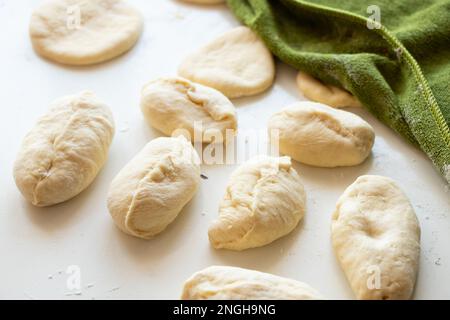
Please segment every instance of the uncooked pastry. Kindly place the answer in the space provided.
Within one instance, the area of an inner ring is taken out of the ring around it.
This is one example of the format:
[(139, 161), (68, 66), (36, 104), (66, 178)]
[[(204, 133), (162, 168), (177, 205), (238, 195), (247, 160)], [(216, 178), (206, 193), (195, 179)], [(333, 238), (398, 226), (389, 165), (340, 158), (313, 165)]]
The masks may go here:
[(353, 184), (348, 187), (338, 201), (332, 217), (332, 241), (335, 252), (351, 286), (358, 299), (409, 299), (412, 295), (417, 275), (420, 250), (420, 228), (414, 211), (408, 199), (392, 179), (379, 176), (361, 176)]
[(373, 128), (365, 121), (358, 116), (349, 112), (332, 108), (322, 104), (306, 101), (296, 103), (274, 114), (269, 121), (269, 134), (273, 143), (277, 143), (276, 138), (278, 138), (280, 152), (287, 155), (300, 162), (314, 166), (323, 167), (351, 166), (361, 164), (369, 155), (374, 143), (375, 136)]
[[(227, 136), (233, 137), (237, 127), (237, 122), (235, 109), (232, 103), (223, 94), (216, 90), (190, 81), (182, 78), (165, 78), (153, 81), (143, 87), (141, 101), (141, 109), (148, 124), (167, 135), (171, 136), (176, 129), (183, 129), (187, 130), (192, 141), (201, 141), (206, 143), (213, 142), (221, 142), (225, 141)], [(194, 129), (195, 125), (197, 131), (194, 135)]]
[(99, 63), (121, 55), (133, 47), (141, 33), (143, 20), (139, 12), (121, 0), (49, 0), (35, 10), (30, 20), (29, 32), (34, 49), (42, 56), (59, 63), (71, 65), (85, 65)]
[(331, 85), (326, 84), (313, 77), (305, 72), (299, 71), (296, 79), (297, 85), (301, 93), (307, 98), (313, 101), (325, 104), (336, 108), (353, 107), (362, 107), (362, 105), (357, 98), (347, 91), (338, 87)]
[(241, 26), (227, 32), (218, 38), (187, 57), (180, 66), (178, 72), (180, 76), (213, 88), (217, 89), (230, 98), (253, 95), (264, 91), (271, 86), (274, 80), (275, 70), (273, 58), (270, 52), (262, 41), (251, 29)]
[(185, 205), (190, 201), (196, 192), (200, 181), (200, 171), (198, 155), (192, 146), (183, 136), (175, 137), (163, 137), (152, 140), (121, 170), (111, 183), (108, 195), (108, 208), (113, 219), (118, 227), (126, 233), (138, 237), (148, 239), (163, 231), (177, 216)]
[(323, 299), (322, 295), (307, 284), (294, 280), (270, 274), (242, 268), (222, 266), (212, 266), (196, 273), (187, 280), (184, 285), (181, 299), (188, 300), (312, 300)]
[(77, 195), (90, 185), (106, 161), (110, 144), (114, 134), (114, 123), (112, 115), (108, 107), (98, 100), (92, 92), (85, 91), (77, 95), (63, 97), (53, 102), (49, 111), (41, 117), (31, 131), (25, 137), (14, 165), (14, 176), (16, 184), (24, 197), (34, 205), (39, 206), (50, 206), (67, 200)]
[(259, 156), (248, 161), (239, 167), (232, 175), (219, 209), (219, 219), (213, 222), (209, 229), (209, 238), (212, 245), (216, 248), (222, 248), (234, 250), (242, 250), (266, 245), (281, 237), (286, 235), (292, 231), (303, 217), (305, 212), (305, 195), (304, 188), (299, 176), (293, 167), (289, 157), (277, 157)]

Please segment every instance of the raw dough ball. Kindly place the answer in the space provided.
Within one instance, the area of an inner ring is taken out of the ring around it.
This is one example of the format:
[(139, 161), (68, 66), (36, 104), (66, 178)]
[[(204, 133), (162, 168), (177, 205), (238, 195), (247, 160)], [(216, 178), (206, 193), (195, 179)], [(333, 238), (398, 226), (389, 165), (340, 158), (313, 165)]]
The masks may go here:
[(217, 39), (186, 58), (179, 67), (178, 73), (183, 77), (216, 89), (220, 91), (230, 98), (253, 95), (264, 91), (271, 86), (274, 80), (275, 72), (275, 68), (272, 56), (270, 52), (262, 41), (253, 31), (246, 27), (237, 27), (221, 36)]
[(133, 47), (140, 35), (143, 23), (140, 13), (121, 0), (50, 0), (35, 10), (32, 16), (29, 29), (32, 43), (35, 50), (42, 56), (59, 63), (71, 65), (85, 65), (97, 63), (112, 59), (124, 53)]
[(17, 186), (26, 199), (36, 206), (50, 206), (67, 200), (77, 195), (90, 185), (106, 161), (110, 144), (114, 134), (114, 123), (112, 115), (108, 107), (98, 100), (93, 93), (85, 91), (77, 95), (63, 97), (53, 102), (49, 111), (39, 119), (36, 125), (25, 137), (14, 165), (14, 177)]
[[(189, 132), (191, 139), (204, 142), (223, 142), (227, 136), (226, 131), (228, 128), (231, 132), (230, 136), (234, 136), (234, 132), (237, 127), (237, 122), (235, 109), (232, 103), (223, 94), (216, 90), (202, 85), (197, 84), (182, 78), (166, 78), (150, 82), (142, 89), (141, 109), (148, 124), (169, 136), (177, 129), (185, 129)], [(200, 127), (201, 131), (194, 135), (194, 125), (196, 121)]]
[(362, 163), (369, 155), (373, 146), (375, 137), (373, 128), (366, 122), (358, 116), (348, 112), (332, 108), (318, 103), (308, 102), (299, 102), (276, 113), (269, 119), (269, 134), (273, 139), (278, 136), (273, 133), (278, 131), (279, 137), (279, 150), (283, 153), (302, 163), (320, 167), (352, 166)]
[(314, 300), (323, 298), (317, 291), (306, 284), (298, 281), (252, 270), (233, 267), (219, 266), (212, 266), (196, 273), (189, 279), (185, 282), (181, 299), (188, 300)]
[(298, 174), (292, 166), (289, 156), (278, 158), (265, 156), (261, 156), (252, 159), (238, 168), (232, 175), (219, 209), (219, 219), (213, 222), (209, 229), (209, 240), (215, 248), (224, 248), (234, 250), (242, 250), (266, 245), (281, 237), (290, 233), (304, 216), (306, 199), (303, 185)]
[(331, 85), (324, 84), (324, 83), (306, 73), (299, 71), (296, 79), (298, 88), (305, 97), (313, 101), (325, 104), (336, 108), (351, 107), (363, 107), (359, 100), (347, 91), (338, 87)]
[(223, 3), (226, 1), (224, 0), (182, 0), (182, 1), (191, 3), (200, 4), (216, 4)]
[(409, 299), (412, 295), (417, 275), (420, 249), (420, 228), (414, 211), (408, 199), (392, 179), (379, 176), (361, 176), (349, 187), (339, 199), (332, 217), (332, 241), (335, 252), (351, 286), (358, 299)]
[(113, 219), (118, 227), (126, 233), (138, 237), (148, 239), (163, 231), (177, 216), (185, 205), (190, 201), (196, 192), (200, 181), (200, 171), (198, 155), (192, 146), (183, 136), (175, 138), (162, 137), (152, 140), (121, 170), (111, 183), (108, 196), (108, 208)]

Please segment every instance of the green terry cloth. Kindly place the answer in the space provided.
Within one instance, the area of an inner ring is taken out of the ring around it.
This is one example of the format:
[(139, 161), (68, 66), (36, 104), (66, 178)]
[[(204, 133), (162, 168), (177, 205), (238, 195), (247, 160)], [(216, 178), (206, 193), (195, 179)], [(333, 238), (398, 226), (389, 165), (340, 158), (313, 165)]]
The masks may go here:
[[(324, 82), (342, 87), (354, 94), (376, 117), (422, 149), (430, 158), (443, 177), (450, 182), (450, 0), (299, 0), (227, 0), (229, 7), (241, 21), (258, 33), (272, 52), (281, 60), (318, 78)], [(372, 23), (373, 4), (380, 8), (381, 24)]]

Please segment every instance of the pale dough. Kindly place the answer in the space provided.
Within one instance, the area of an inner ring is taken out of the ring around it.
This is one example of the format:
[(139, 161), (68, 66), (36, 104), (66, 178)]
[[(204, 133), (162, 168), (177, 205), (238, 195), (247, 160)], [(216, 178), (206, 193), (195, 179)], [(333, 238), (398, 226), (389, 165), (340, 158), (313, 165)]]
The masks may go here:
[(374, 143), (375, 136), (373, 128), (365, 121), (358, 116), (352, 113), (332, 108), (322, 104), (304, 101), (296, 103), (278, 112), (271, 117), (268, 125), (272, 143), (277, 143), (278, 136), (279, 149), (281, 153), (288, 155), (300, 162), (314, 166), (323, 167), (351, 166), (361, 164), (369, 155)]
[(30, 20), (29, 32), (34, 49), (42, 56), (59, 63), (71, 65), (85, 65), (99, 63), (113, 58), (122, 54), (132, 48), (141, 34), (143, 20), (139, 12), (121, 0), (49, 0), (35, 10)]
[[(213, 142), (224, 142), (228, 136), (234, 137), (237, 126), (235, 107), (223, 94), (216, 90), (190, 81), (182, 78), (163, 78), (149, 83), (142, 89), (141, 105), (141, 109), (148, 124), (169, 136), (173, 134), (176, 129), (183, 129), (187, 130), (192, 141), (201, 141), (206, 143)], [(195, 126), (197, 133), (193, 134)]]
[(266, 273), (236, 267), (218, 266), (211, 266), (194, 274), (185, 282), (181, 298), (185, 300), (314, 300), (323, 299), (320, 293), (308, 285), (298, 281)]
[[(379, 176), (361, 176), (352, 185), (348, 187), (338, 201), (332, 217), (332, 241), (335, 252), (351, 286), (358, 299), (410, 299), (413, 292), (418, 270), (420, 248), (420, 227), (413, 209), (408, 199), (392, 179)], [(377, 286), (377, 280), (373, 277), (378, 277), (379, 281)]]
[(305, 72), (299, 71), (296, 79), (298, 88), (303, 95), (307, 98), (313, 101), (325, 104), (336, 108), (353, 107), (363, 107), (359, 100), (347, 91), (338, 87), (331, 85), (326, 84), (313, 77)]
[(14, 165), (14, 178), (19, 189), (26, 199), (36, 206), (50, 206), (67, 200), (75, 196), (90, 185), (106, 161), (110, 144), (114, 134), (114, 123), (112, 115), (108, 107), (98, 100), (92, 92), (85, 91), (77, 95), (63, 97), (53, 102), (48, 112), (40, 118), (34, 127), (25, 137)]
[(190, 201), (196, 192), (200, 182), (200, 161), (196, 152), (192, 146), (183, 136), (175, 137), (163, 137), (152, 140), (119, 172), (110, 185), (107, 202), (110, 213), (117, 226), (126, 233), (138, 237), (148, 239), (163, 231), (177, 216), (185, 205)]
[(189, 56), (183, 61), (178, 70), (180, 76), (216, 89), (220, 91), (228, 97), (233, 98), (257, 94), (266, 90), (272, 85), (275, 75), (275, 68), (273, 58), (270, 52), (262, 41), (251, 29), (241, 26), (227, 32), (218, 38)]
[(291, 232), (304, 216), (306, 199), (303, 185), (298, 174), (292, 166), (290, 157), (277, 157), (259, 156), (241, 165), (232, 175), (219, 209), (219, 219), (213, 222), (209, 229), (209, 238), (212, 245), (216, 248), (222, 248), (234, 250), (242, 250), (266, 245)]

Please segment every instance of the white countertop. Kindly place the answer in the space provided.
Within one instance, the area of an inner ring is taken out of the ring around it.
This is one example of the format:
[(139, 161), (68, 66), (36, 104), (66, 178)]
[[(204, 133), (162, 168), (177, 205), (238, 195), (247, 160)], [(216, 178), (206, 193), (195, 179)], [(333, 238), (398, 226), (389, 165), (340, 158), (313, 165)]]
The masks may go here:
[[(335, 258), (330, 243), (330, 217), (339, 196), (360, 174), (376, 174), (388, 176), (396, 180), (412, 201), (422, 228), (422, 246), (419, 275), (415, 295), (417, 299), (450, 299), (450, 272), (450, 191), (424, 154), (407, 143), (364, 110), (353, 110), (374, 126), (377, 136), (372, 156), (361, 166), (338, 169), (322, 169), (296, 164), (296, 168), (303, 178), (308, 198), (307, 211), (304, 221), (289, 235), (267, 246), (242, 252), (218, 251), (211, 248), (207, 236), (208, 224), (218, 215), (218, 204), (223, 195), (228, 178), (235, 166), (203, 166), (202, 171), (209, 179), (203, 180), (198, 194), (166, 231), (149, 242), (125, 235), (114, 226), (106, 207), (106, 197), (109, 183), (118, 171), (150, 140), (160, 134), (146, 126), (139, 108), (140, 89), (147, 81), (163, 76), (175, 75), (178, 64), (185, 55), (238, 23), (225, 6), (196, 6), (168, 0), (130, 0), (145, 16), (145, 30), (139, 42), (131, 52), (110, 62), (93, 67), (73, 68), (60, 66), (41, 59), (33, 52), (28, 35), (28, 22), (32, 10), (41, 0), (14, 1), (0, 0), (0, 36), (2, 40), (0, 82), (1, 122), (0, 191), (0, 298), (27, 299), (39, 298), (44, 299), (178, 299), (184, 281), (194, 272), (211, 265), (229, 265), (255, 269), (303, 281), (318, 289), (327, 298), (350, 299), (353, 295)], [(12, 164), (23, 137), (55, 98), (80, 91), (89, 88), (112, 107), (117, 128), (107, 164), (92, 185), (80, 195), (65, 203), (49, 208), (35, 208), (24, 200), (14, 184), (12, 173)], [(296, 70), (278, 62), (276, 83), (268, 92), (254, 97), (234, 100), (238, 113), (240, 129), (265, 129), (269, 116), (277, 110), (302, 98), (296, 90), (295, 80)], [(81, 273), (81, 294), (71, 295), (66, 284), (71, 278), (65, 271), (72, 265), (78, 266)]]

